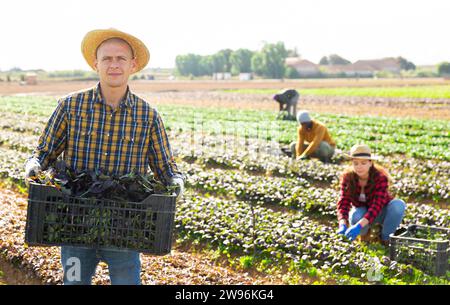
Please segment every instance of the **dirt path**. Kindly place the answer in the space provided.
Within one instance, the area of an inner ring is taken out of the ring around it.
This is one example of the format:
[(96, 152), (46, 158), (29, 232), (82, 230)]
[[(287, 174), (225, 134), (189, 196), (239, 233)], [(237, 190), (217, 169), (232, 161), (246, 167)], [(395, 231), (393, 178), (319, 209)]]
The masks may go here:
[[(61, 284), (62, 280), (59, 247), (27, 247), (24, 243), (24, 233), (26, 214), (26, 198), (22, 195), (6, 189), (0, 189), (0, 251), (2, 255), (0, 261), (0, 268), (3, 272), (0, 281), (9, 284)], [(191, 250), (176, 245), (171, 255), (161, 257), (141, 254), (142, 269), (141, 276), (142, 284), (179, 284), (183, 285), (194, 284), (283, 284), (279, 277), (264, 275), (254, 271), (248, 272), (233, 270), (229, 267), (212, 259), (206, 254)], [(109, 284), (109, 277), (106, 263), (100, 263), (93, 280), (93, 284)]]
[[(268, 80), (264, 79), (260, 80), (245, 81), (231, 80), (224, 81), (204, 80), (183, 81), (181, 80), (172, 81), (166, 80), (144, 81), (140, 80), (131, 80), (130, 85), (132, 89), (140, 92), (186, 91), (233, 89), (263, 89), (270, 88), (281, 89), (290, 87), (297, 88), (301, 88), (366, 87), (405, 86), (430, 85), (439, 85), (448, 84), (449, 82), (442, 78), (414, 78), (408, 79), (314, 79), (292, 80)], [(21, 85), (17, 82), (0, 82), (0, 95), (7, 95), (20, 93), (24, 93), (41, 92), (39, 93), (54, 92), (64, 94), (75, 91), (95, 85), (97, 81), (48, 81), (38, 80), (38, 85)]]

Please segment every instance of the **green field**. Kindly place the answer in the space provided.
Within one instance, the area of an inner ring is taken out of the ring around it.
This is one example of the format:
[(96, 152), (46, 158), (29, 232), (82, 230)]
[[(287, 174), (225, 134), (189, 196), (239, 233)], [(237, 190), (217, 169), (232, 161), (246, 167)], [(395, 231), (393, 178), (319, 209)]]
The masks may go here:
[[(335, 206), (338, 196), (338, 176), (348, 164), (337, 154), (329, 165), (315, 160), (295, 162), (283, 154), (274, 154), (266, 145), (271, 142), (285, 147), (296, 138), (297, 123), (293, 121), (277, 120), (275, 112), (265, 111), (167, 105), (162, 105), (157, 107), (164, 120), (178, 164), (187, 177), (187, 193), (177, 206), (176, 223), (177, 242), (202, 245), (234, 264), (264, 272), (286, 272), (286, 283), (295, 284), (298, 278), (310, 277), (316, 283), (369, 284), (367, 273), (376, 268), (382, 275), (381, 284), (448, 284), (450, 273), (442, 277), (433, 276), (431, 262), (425, 259), (413, 265), (404, 261), (397, 264), (389, 261), (389, 250), (378, 244), (351, 243), (335, 233), (337, 223)], [(325, 123), (338, 144), (339, 149), (346, 151), (354, 144), (360, 142), (368, 143), (376, 153), (383, 156), (383, 165), (387, 166), (394, 180), (392, 192), (407, 202), (407, 210), (402, 226), (415, 223), (446, 227), (450, 226), (450, 169), (448, 148), (450, 144), (450, 121), (440, 120), (403, 119), (318, 113), (312, 113), (313, 117)], [(23, 164), (37, 143), (41, 131), (56, 105), (56, 99), (48, 97), (0, 97), (0, 180), (9, 182), (24, 191)], [(407, 254), (420, 257), (420, 252)]]
[[(398, 98), (412, 98), (439, 99), (450, 98), (450, 85), (440, 85), (438, 86), (416, 86), (394, 87), (362, 87), (364, 88), (354, 87), (326, 88), (296, 88), (302, 95), (319, 96), (342, 96), (375, 97)], [(238, 89), (234, 90), (222, 90), (228, 92), (246, 94), (275, 94), (279, 92), (279, 90), (273, 89)]]
[[(337, 143), (339, 149), (347, 151), (357, 142), (363, 142), (370, 143), (377, 154), (387, 155), (394, 154), (402, 154), (408, 157), (414, 157), (432, 159), (438, 159), (450, 161), (450, 121), (444, 120), (410, 119), (391, 118), (387, 117), (354, 116), (331, 114), (312, 114), (312, 116), (326, 124)], [(259, 138), (270, 141), (275, 141), (286, 145), (296, 140), (297, 128), (297, 122), (290, 121), (276, 120), (276, 113), (269, 111), (241, 110), (221, 108), (182, 106), (160, 105), (158, 109), (166, 120), (168, 129), (188, 132), (194, 130), (208, 134), (232, 135), (236, 134), (243, 137)], [(49, 117), (56, 105), (56, 99), (45, 97), (0, 97), (0, 112), (5, 113), (16, 113), (39, 116), (39, 120), (44, 120)]]

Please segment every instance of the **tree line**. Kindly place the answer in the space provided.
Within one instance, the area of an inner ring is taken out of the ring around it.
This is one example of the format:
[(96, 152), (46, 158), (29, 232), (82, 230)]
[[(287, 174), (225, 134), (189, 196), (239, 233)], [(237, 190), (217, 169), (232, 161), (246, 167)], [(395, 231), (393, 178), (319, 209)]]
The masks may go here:
[(247, 49), (239, 49), (235, 51), (228, 49), (221, 50), (214, 54), (205, 56), (189, 53), (191, 54), (179, 55), (176, 58), (176, 69), (179, 74), (183, 76), (196, 76), (211, 75), (214, 73), (223, 73), (227, 72), (235, 75), (241, 73), (254, 73), (263, 77), (270, 78), (281, 78), (285, 77), (286, 71), (285, 61), (286, 57), (296, 54), (296, 50), (287, 50), (283, 42), (276, 43), (266, 43), (260, 51), (254, 51)]
[[(196, 77), (210, 75), (214, 73), (223, 73), (227, 72), (236, 75), (240, 73), (253, 73), (264, 78), (270, 78), (274, 79), (285, 78), (296, 78), (300, 77), (298, 71), (294, 68), (285, 65), (285, 59), (288, 57), (296, 57), (298, 54), (296, 49), (288, 50), (282, 41), (275, 43), (266, 43), (260, 51), (254, 51), (242, 48), (237, 50), (225, 49), (221, 50), (214, 54), (205, 56), (191, 53), (176, 56), (176, 70), (179, 75), (184, 76), (192, 76)], [(320, 59), (319, 65), (347, 65), (352, 63), (350, 61), (336, 54), (331, 54)], [(402, 71), (416, 70), (415, 64), (402, 57), (396, 57)], [(438, 66), (439, 74), (446, 74), (448, 67), (446, 61)]]

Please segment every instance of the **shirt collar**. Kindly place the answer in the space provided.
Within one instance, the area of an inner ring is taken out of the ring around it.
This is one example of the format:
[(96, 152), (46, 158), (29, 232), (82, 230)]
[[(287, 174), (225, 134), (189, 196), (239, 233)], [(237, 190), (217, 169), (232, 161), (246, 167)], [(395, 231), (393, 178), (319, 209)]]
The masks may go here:
[[(127, 90), (125, 96), (120, 103), (120, 107), (127, 107), (131, 108), (134, 104), (134, 100), (133, 95), (129, 87), (130, 86), (127, 86)], [(97, 103), (104, 104), (103, 95), (102, 97), (100, 83), (99, 81), (94, 88), (93, 96), (94, 98), (94, 103)]]

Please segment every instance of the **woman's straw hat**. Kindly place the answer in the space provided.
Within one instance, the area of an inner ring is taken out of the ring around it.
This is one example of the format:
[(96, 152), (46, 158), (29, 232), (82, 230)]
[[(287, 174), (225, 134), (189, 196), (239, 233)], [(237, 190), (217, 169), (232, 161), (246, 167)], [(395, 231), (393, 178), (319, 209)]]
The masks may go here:
[(134, 55), (136, 59), (137, 67), (136, 72), (142, 70), (148, 63), (150, 56), (149, 51), (143, 42), (137, 38), (127, 33), (111, 28), (109, 29), (104, 29), (94, 30), (87, 33), (84, 38), (81, 45), (82, 54), (90, 67), (95, 70), (94, 61), (95, 63), (97, 49), (101, 44), (103, 42), (109, 39), (113, 38), (117, 38), (122, 39), (128, 43), (131, 47)]
[(361, 159), (374, 160), (378, 160), (381, 158), (378, 156), (373, 155), (372, 156), (370, 147), (364, 144), (356, 144), (351, 148), (349, 156), (348, 154), (344, 154), (344, 156), (350, 159), (356, 159), (354, 158)]

